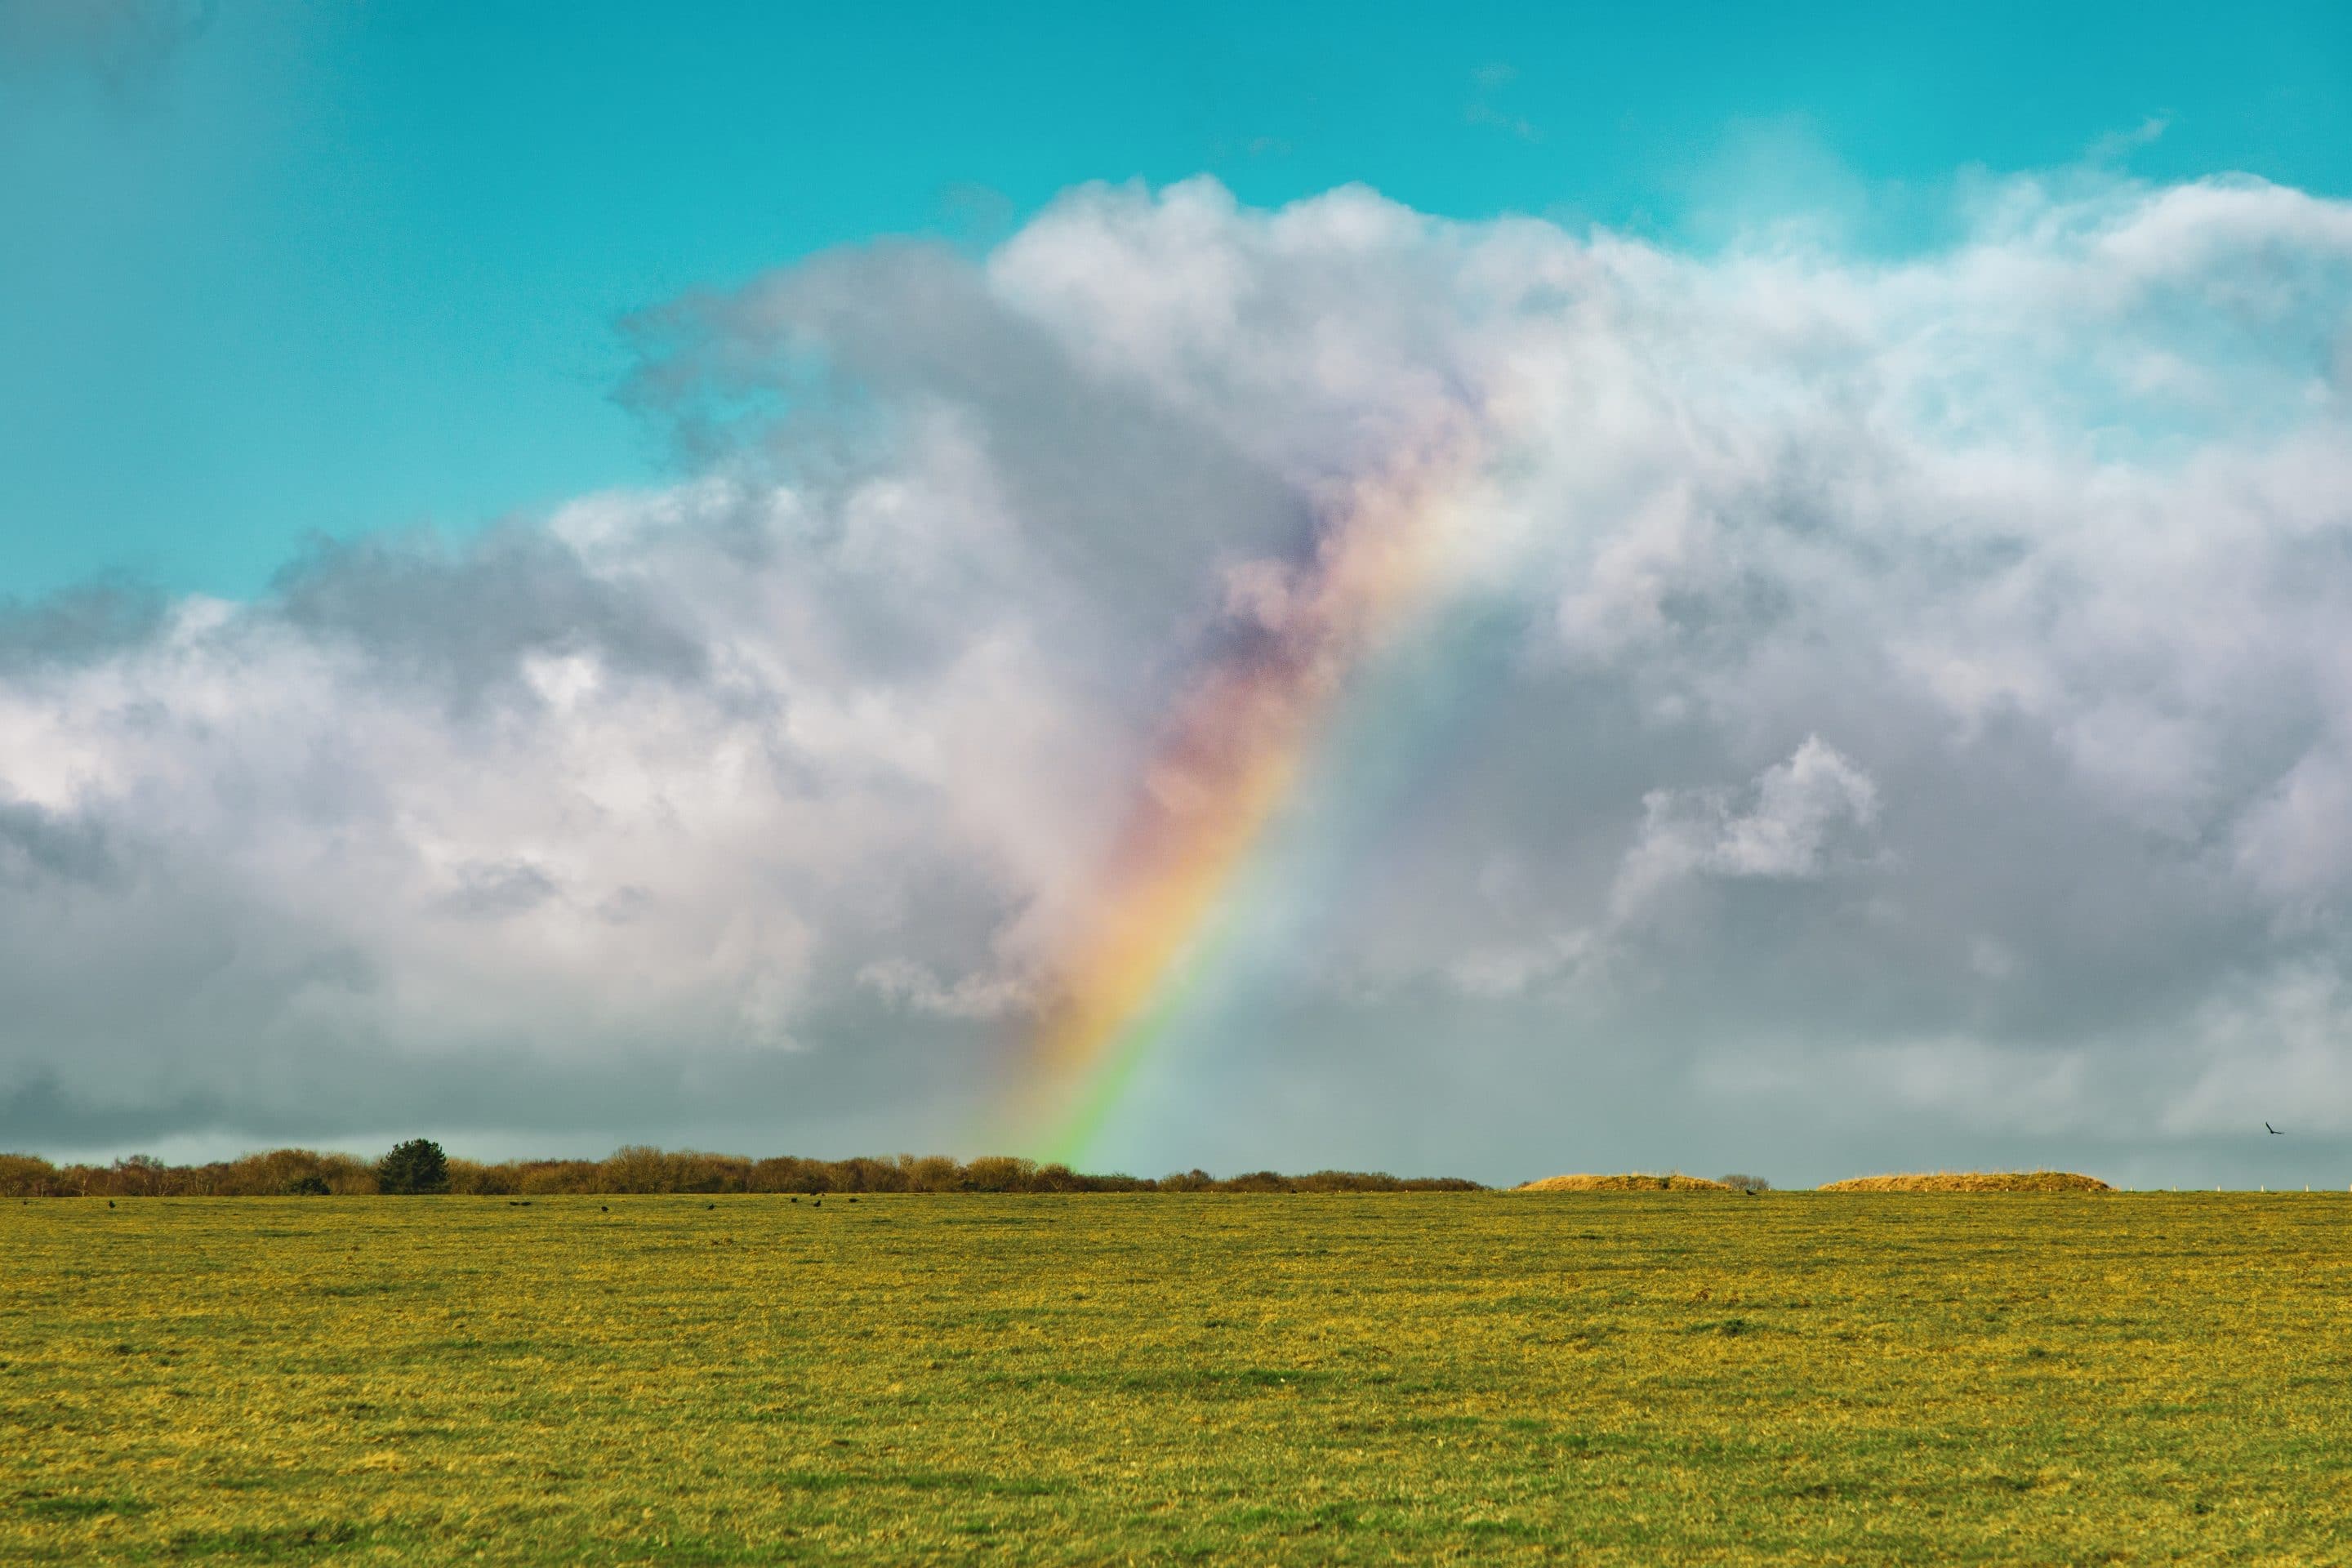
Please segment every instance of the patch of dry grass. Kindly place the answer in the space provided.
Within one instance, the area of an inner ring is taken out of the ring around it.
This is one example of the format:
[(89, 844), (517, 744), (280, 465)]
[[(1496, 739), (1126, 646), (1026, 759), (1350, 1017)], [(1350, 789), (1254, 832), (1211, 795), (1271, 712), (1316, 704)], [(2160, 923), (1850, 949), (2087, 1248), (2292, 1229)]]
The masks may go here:
[(1720, 1182), (1673, 1173), (1661, 1174), (1629, 1173), (1610, 1174), (1577, 1173), (1557, 1175), (1528, 1183), (1511, 1190), (1525, 1192), (1637, 1193), (1676, 1192), (1732, 1192), (1737, 1190)]
[(1822, 1184), (1820, 1191), (1849, 1193), (2105, 1193), (2113, 1190), (2108, 1184), (2088, 1175), (2047, 1170), (2029, 1172), (1952, 1172), (1895, 1173), (1853, 1178)]

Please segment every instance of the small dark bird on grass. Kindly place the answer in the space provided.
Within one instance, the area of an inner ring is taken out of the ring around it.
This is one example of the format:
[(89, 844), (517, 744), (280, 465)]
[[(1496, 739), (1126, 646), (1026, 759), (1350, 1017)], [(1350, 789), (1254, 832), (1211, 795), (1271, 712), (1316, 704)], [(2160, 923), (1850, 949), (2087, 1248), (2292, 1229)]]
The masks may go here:
[(110, 1199), (108, 1205), (109, 1209), (113, 1209), (116, 1205), (113, 1200)]
[(820, 1197), (814, 1200), (814, 1206), (822, 1207), (822, 1198)]
[(715, 1210), (716, 1206), (715, 1203), (706, 1203), (706, 1210)]
[(848, 1202), (854, 1204), (859, 1201), (857, 1197), (853, 1195), (847, 1199)]
[(600, 1212), (606, 1213), (610, 1213), (609, 1205), (600, 1205)]
[(2266, 1131), (2272, 1135), (2284, 1135), (2281, 1131), (2272, 1126), (2265, 1121), (2264, 1124)]
[(795, 1195), (791, 1198), (791, 1203), (796, 1205), (800, 1202), (800, 1198)]

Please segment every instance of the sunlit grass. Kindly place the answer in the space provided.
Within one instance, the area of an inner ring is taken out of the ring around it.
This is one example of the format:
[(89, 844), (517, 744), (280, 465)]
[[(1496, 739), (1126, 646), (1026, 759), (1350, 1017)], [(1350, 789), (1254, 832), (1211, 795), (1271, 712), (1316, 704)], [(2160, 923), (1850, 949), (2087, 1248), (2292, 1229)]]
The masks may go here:
[(1443, 1196), (730, 1198), (53, 1200), (0, 1209), (0, 1562), (766, 1563), (803, 1561), (1792, 1562), (2330, 1561), (2352, 1531), (2352, 1199), (2316, 1196), (1493, 1195)]

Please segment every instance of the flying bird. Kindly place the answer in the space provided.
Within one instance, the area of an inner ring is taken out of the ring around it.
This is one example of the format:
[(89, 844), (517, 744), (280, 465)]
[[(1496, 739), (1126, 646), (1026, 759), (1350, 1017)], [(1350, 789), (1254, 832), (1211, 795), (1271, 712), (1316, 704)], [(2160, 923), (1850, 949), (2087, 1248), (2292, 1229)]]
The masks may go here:
[(2264, 1125), (2267, 1132), (2272, 1135), (2284, 1135), (2281, 1131), (2272, 1126), (2265, 1121)]

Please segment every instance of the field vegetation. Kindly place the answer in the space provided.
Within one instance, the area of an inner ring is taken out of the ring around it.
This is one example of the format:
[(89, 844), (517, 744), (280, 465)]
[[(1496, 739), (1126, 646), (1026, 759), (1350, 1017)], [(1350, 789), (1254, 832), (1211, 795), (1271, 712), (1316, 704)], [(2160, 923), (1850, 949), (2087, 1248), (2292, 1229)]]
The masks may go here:
[(2352, 1200), (2342, 1195), (1804, 1194), (1378, 1194), (932, 1196), (862, 1194), (8, 1202), (0, 1216), (0, 1561), (11, 1564), (211, 1563), (706, 1564), (1179, 1562), (1593, 1563), (2315, 1563), (2343, 1560), (2352, 1510)]
[(2112, 1190), (2109, 1184), (2088, 1175), (2043, 1170), (2030, 1172), (1910, 1173), (1856, 1177), (1825, 1184), (1820, 1190), (1826, 1192), (1983, 1194), (1997, 1193), (2105, 1193)]
[(1538, 1193), (1635, 1193), (1666, 1192), (1687, 1193), (1734, 1193), (1742, 1190), (1728, 1181), (1709, 1180), (1678, 1173), (1574, 1173), (1557, 1175), (1528, 1183), (1513, 1190)]
[[(0, 1198), (76, 1196), (267, 1196), (442, 1194), (469, 1196), (768, 1194), (1323, 1193), (1472, 1192), (1486, 1189), (1461, 1177), (1401, 1178), (1385, 1173), (1326, 1170), (1296, 1175), (1263, 1171), (1217, 1178), (1199, 1169), (1154, 1179), (1077, 1173), (1066, 1166), (1009, 1157), (984, 1157), (966, 1162), (939, 1156), (823, 1160), (786, 1156), (764, 1159), (627, 1145), (604, 1160), (523, 1160), (492, 1163), (446, 1158), (436, 1145), (420, 1138), (402, 1143), (378, 1159), (286, 1148), (225, 1162), (179, 1167), (138, 1155), (106, 1164), (58, 1164), (26, 1154), (0, 1154)], [(2082, 1174), (2042, 1171), (2027, 1173), (1941, 1173), (1866, 1176), (1826, 1184), (1827, 1192), (2105, 1192), (2107, 1184)], [(1772, 1184), (1762, 1177), (1735, 1174), (1711, 1180), (1675, 1173), (1568, 1173), (1528, 1182), (1512, 1190), (1534, 1193), (1763, 1193)]]
[(1465, 1192), (1483, 1190), (1478, 1183), (1450, 1177), (1397, 1177), (1382, 1173), (1325, 1171), (1290, 1176), (1265, 1170), (1219, 1178), (1199, 1169), (1155, 1179), (1077, 1173), (1064, 1165), (1009, 1157), (984, 1157), (967, 1162), (937, 1156), (824, 1160), (787, 1156), (763, 1159), (628, 1145), (604, 1160), (526, 1160), (494, 1163), (446, 1158), (427, 1140), (411, 1140), (373, 1163), (352, 1155), (286, 1149), (201, 1165), (173, 1166), (142, 1155), (102, 1164), (57, 1164), (29, 1154), (0, 1154), (0, 1197), (362, 1195), (390, 1193), (494, 1196), (580, 1194), (1191, 1193)]

